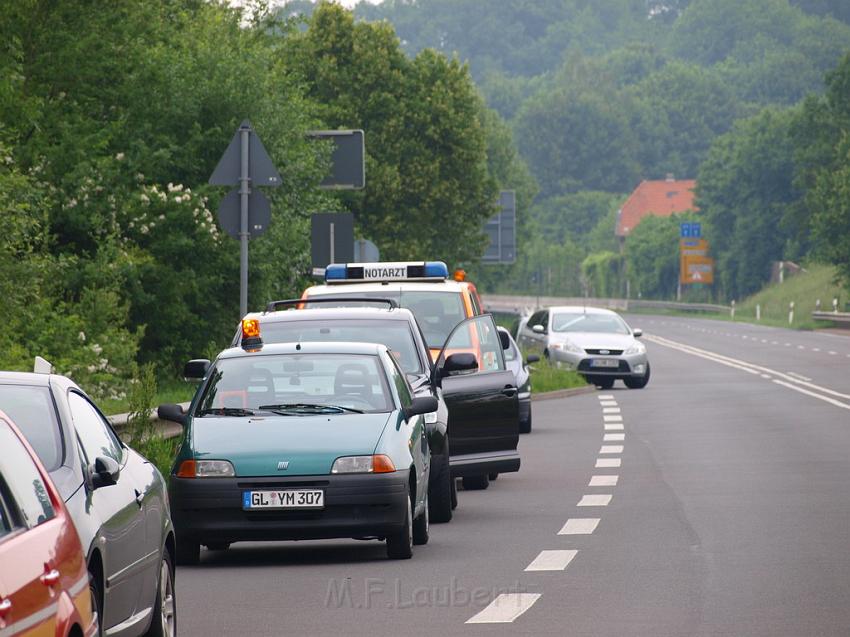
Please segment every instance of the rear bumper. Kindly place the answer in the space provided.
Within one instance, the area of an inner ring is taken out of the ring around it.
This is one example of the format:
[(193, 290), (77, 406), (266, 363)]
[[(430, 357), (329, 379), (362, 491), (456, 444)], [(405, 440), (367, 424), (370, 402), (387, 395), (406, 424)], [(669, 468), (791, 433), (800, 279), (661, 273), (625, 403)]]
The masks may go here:
[(506, 451), (497, 451), (450, 456), (450, 467), (452, 477), (477, 476), (492, 473), (506, 473), (519, 471), (521, 462), (519, 453), (516, 449)]
[[(183, 479), (172, 476), (169, 488), (172, 516), (178, 541), (188, 539), (199, 543), (261, 540), (324, 539), (358, 537), (384, 537), (403, 526), (407, 509), (408, 473), (401, 471), (384, 474), (308, 476), (249, 478)], [(270, 510), (248, 511), (242, 509), (242, 492), (252, 490), (274, 490), (291, 488), (324, 489), (324, 507), (319, 510)]]

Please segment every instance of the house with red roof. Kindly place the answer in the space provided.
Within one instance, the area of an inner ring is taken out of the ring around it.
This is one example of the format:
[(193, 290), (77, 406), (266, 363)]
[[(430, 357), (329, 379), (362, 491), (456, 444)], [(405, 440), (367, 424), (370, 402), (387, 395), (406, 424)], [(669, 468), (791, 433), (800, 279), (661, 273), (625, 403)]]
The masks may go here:
[(615, 234), (623, 240), (640, 222), (647, 215), (664, 216), (698, 210), (694, 203), (694, 189), (696, 185), (696, 180), (677, 180), (670, 174), (663, 180), (643, 180), (629, 197), (618, 212)]

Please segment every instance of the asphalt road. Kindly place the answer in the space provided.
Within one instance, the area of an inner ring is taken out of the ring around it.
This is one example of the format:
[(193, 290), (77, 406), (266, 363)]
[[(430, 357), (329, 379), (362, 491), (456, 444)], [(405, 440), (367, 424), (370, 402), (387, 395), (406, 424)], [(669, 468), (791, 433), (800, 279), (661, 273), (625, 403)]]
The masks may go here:
[(178, 622), (182, 635), (648, 635), (789, 635), (850, 635), (850, 338), (704, 320), (637, 316), (629, 321), (645, 330), (653, 377), (645, 390), (627, 390), (619, 383), (610, 391), (534, 403), (534, 432), (521, 438), (522, 471), (501, 477), (484, 492), (460, 492), (460, 505), (451, 524), (432, 526), (431, 541), (407, 561), (387, 561), (382, 543), (349, 541), (239, 544), (222, 553), (203, 552), (200, 566), (178, 570)]

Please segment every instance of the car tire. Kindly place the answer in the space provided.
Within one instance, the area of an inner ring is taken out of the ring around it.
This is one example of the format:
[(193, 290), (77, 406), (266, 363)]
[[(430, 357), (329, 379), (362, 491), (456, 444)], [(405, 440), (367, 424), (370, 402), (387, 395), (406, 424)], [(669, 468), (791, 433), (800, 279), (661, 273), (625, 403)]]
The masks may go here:
[(648, 383), (650, 378), (650, 367), (648, 362), (646, 370), (644, 375), (640, 377), (630, 377), (623, 379), (625, 384), (627, 388), (632, 389), (641, 389), (645, 387)]
[(97, 617), (97, 629), (95, 633), (96, 637), (102, 637), (103, 633), (103, 598), (102, 593), (98, 579), (95, 574), (89, 571), (89, 588), (91, 599), (92, 611)]
[(387, 555), (389, 559), (408, 559), (412, 558), (413, 546), (412, 511), (410, 496), (408, 492), (407, 503), (407, 509), (403, 526), (395, 532), (386, 536), (386, 543)]
[(176, 549), (176, 564), (182, 566), (186, 566), (197, 565), (200, 560), (200, 542), (189, 540), (180, 540), (178, 537)]
[(430, 514), (429, 513), (429, 499), (426, 493), (426, 500), (421, 514), (413, 520), (413, 545), (424, 545), (428, 543), (429, 537)]
[(488, 488), (489, 484), (488, 475), (473, 476), (466, 476), (462, 478), (462, 482), (464, 490), (484, 490)]
[(606, 377), (596, 377), (593, 382), (599, 388), (604, 390), (611, 389), (615, 383), (615, 379), (611, 377)]
[(453, 497), (453, 479), (450, 471), (448, 450), (444, 449), (444, 453), (431, 456), (431, 474), (429, 482), (428, 502), (430, 519), (436, 523), (448, 523), (452, 518), (456, 497)]
[(458, 505), (457, 484), (457, 479), (453, 477), (451, 479), (451, 506), (452, 510), (456, 509)]
[(161, 562), (154, 608), (150, 627), (145, 637), (175, 637), (177, 628), (175, 581), (175, 573), (171, 556), (168, 550), (164, 550)]
[(526, 434), (531, 433), (532, 427), (532, 417), (531, 410), (530, 408), (527, 420), (521, 420), (519, 424), (519, 434)]
[(205, 544), (206, 548), (210, 551), (223, 551), (227, 550), (230, 546), (231, 542), (212, 542)]
[(488, 479), (491, 483), (492, 482), (498, 479), (499, 475), (499, 473), (489, 473), (488, 475)]

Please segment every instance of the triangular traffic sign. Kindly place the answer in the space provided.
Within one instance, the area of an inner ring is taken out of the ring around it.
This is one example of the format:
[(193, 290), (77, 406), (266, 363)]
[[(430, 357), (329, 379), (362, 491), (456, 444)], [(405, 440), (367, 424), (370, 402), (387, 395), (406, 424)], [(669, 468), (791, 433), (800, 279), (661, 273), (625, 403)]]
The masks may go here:
[(209, 180), (210, 185), (232, 186), (239, 182), (241, 175), (241, 133), (243, 129), (248, 129), (250, 137), (249, 142), (249, 177), (253, 185), (276, 187), (282, 185), (282, 179), (261, 141), (252, 128), (249, 121), (245, 120), (236, 132), (217, 165)]

